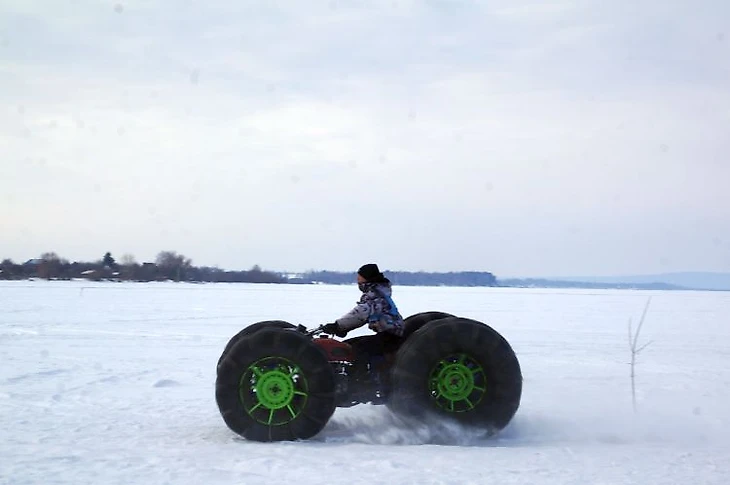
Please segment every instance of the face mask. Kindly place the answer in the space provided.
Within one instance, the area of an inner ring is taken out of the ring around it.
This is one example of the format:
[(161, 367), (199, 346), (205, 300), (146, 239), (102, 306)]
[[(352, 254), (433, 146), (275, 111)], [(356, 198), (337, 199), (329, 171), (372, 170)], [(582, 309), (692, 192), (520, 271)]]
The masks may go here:
[(364, 293), (367, 289), (367, 283), (358, 283), (358, 287), (360, 291)]

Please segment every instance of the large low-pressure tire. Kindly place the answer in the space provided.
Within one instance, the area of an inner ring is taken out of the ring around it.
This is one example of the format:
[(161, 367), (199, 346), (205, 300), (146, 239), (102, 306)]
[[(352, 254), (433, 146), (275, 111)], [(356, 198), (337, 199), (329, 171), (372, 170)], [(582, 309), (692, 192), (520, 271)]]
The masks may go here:
[(285, 321), (277, 320), (271, 320), (267, 321), (259, 321), (244, 328), (230, 339), (220, 356), (216, 367), (220, 367), (220, 364), (226, 355), (234, 345), (244, 337), (252, 334), (264, 328), (277, 328), (281, 329), (288, 328), (295, 328), (295, 325)]
[(519, 407), (522, 389), (522, 375), (518, 360), (508, 342), (496, 331), (484, 323), (464, 318), (452, 317), (433, 322), (410, 337), (399, 350), (392, 371), (392, 391), (387, 406), (397, 414), (407, 418), (422, 418), (429, 414), (450, 417), (463, 424), (482, 428), (490, 435), (504, 428), (511, 420)]
[(227, 354), (219, 366), (216, 384), (216, 400), (222, 417), (230, 429), (247, 439), (255, 441), (278, 441), (308, 439), (321, 431), (335, 410), (335, 376), (324, 352), (306, 336), (293, 330), (264, 328), (239, 340)]
[(430, 311), (426, 312), (423, 312), (412, 315), (404, 319), (404, 332), (403, 336), (405, 339), (428, 323), (445, 318), (454, 317), (454, 315), (442, 312), (434, 311)]

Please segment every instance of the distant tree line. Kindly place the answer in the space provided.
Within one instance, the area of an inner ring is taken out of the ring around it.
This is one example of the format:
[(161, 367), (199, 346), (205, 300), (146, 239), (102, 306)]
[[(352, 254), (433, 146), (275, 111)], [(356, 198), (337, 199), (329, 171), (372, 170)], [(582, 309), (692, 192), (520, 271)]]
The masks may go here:
[[(445, 273), (429, 272), (386, 271), (385, 275), (394, 285), (415, 286), (497, 286), (497, 278), (490, 272), (449, 272)], [(299, 275), (293, 282), (306, 283), (351, 284), (356, 281), (356, 272), (311, 271)]]
[[(54, 252), (48, 252), (22, 263), (16, 263), (9, 259), (5, 259), (0, 262), (0, 280), (37, 278), (53, 280), (77, 279), (148, 282), (153, 281), (279, 283), (312, 284), (318, 283), (331, 284), (353, 284), (356, 280), (356, 272), (311, 271), (296, 275), (263, 270), (256, 264), (250, 270), (234, 271), (205, 266), (200, 267), (194, 266), (191, 259), (174, 251), (161, 251), (153, 262), (138, 263), (132, 255), (124, 254), (118, 261), (110, 252), (106, 252), (102, 257), (95, 261), (77, 261), (71, 262)], [(498, 286), (497, 280), (493, 274), (488, 272), (450, 272), (446, 273), (423, 272), (386, 271), (386, 275), (395, 285), (414, 286)]]
[(197, 267), (192, 265), (192, 260), (174, 251), (161, 251), (154, 262), (137, 263), (132, 255), (123, 255), (118, 263), (109, 251), (99, 260), (91, 262), (70, 262), (53, 252), (44, 253), (38, 258), (31, 259), (23, 263), (16, 263), (9, 259), (4, 259), (0, 264), (0, 279), (26, 279), (31, 278), (54, 279), (75, 279), (137, 281), (145, 282), (154, 281), (230, 282), (271, 283), (283, 283), (288, 280), (278, 273), (262, 270), (257, 264), (249, 270), (237, 271), (228, 271), (215, 267)]

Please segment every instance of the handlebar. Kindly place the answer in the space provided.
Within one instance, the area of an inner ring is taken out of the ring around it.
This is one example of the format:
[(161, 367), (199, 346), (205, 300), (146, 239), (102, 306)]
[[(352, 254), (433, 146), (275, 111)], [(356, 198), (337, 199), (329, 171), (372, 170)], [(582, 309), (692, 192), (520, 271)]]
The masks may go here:
[(298, 330), (308, 336), (315, 336), (320, 334), (324, 332), (323, 328), (324, 326), (325, 325), (321, 325), (316, 328), (312, 329), (308, 329), (303, 325), (299, 324), (301, 325), (298, 325)]

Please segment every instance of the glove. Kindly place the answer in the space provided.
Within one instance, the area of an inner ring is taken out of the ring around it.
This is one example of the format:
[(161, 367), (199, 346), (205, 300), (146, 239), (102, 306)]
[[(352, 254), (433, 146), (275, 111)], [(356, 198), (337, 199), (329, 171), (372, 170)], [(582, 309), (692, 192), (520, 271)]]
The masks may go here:
[(322, 329), (325, 333), (337, 336), (343, 338), (347, 335), (347, 331), (340, 328), (336, 322), (330, 323), (323, 325)]

